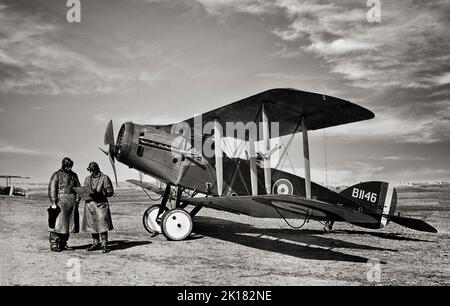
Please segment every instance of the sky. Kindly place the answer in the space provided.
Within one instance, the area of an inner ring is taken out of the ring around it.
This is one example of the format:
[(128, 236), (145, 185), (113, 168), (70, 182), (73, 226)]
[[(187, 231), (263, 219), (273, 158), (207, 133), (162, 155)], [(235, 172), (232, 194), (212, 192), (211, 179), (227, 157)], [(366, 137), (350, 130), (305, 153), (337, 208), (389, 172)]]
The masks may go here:
[[(95, 160), (106, 174), (112, 174), (108, 159), (97, 147), (103, 147), (103, 136), (108, 121), (112, 118), (116, 133), (122, 122), (129, 121), (145, 124), (174, 123), (272, 88), (287, 87), (339, 97), (370, 109), (377, 116), (371, 120), (310, 132), (312, 179), (322, 183), (347, 183), (371, 180), (384, 180), (398, 182), (450, 181), (450, 35), (450, 1), (380, 1), (380, 22), (368, 22), (367, 14), (371, 8), (366, 0), (336, 1), (306, 0), (180, 0), (176, 1), (164, 0), (81, 0), (81, 23), (69, 23), (66, 17), (66, 0), (0, 0), (0, 174), (30, 175), (33, 182), (46, 182), (60, 166), (62, 157), (69, 156), (75, 161), (74, 170), (82, 178), (88, 175), (86, 169), (89, 162)], [(296, 135), (290, 155), (294, 172), (302, 175), (301, 135)], [(118, 164), (118, 180), (138, 177), (137, 172)]]

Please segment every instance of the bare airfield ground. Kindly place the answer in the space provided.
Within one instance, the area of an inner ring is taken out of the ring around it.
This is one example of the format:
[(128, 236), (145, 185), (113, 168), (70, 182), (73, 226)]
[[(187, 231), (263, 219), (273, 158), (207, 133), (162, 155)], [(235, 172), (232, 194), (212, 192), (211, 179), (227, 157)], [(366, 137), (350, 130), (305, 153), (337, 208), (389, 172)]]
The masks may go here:
[[(290, 229), (281, 219), (259, 219), (206, 209), (202, 210), (194, 220), (194, 233), (191, 239), (179, 242), (169, 242), (161, 235), (152, 238), (142, 227), (142, 215), (150, 203), (146, 195), (139, 189), (118, 189), (111, 202), (114, 229), (110, 234), (112, 252), (107, 254), (85, 251), (91, 242), (90, 235), (86, 233), (73, 234), (69, 242), (77, 250), (54, 253), (49, 251), (46, 215), (48, 204), (45, 190), (36, 190), (27, 198), (0, 198), (0, 285), (277, 285), (450, 285), (450, 237), (449, 233), (450, 199), (450, 187), (404, 188), (399, 190), (399, 209), (406, 215), (422, 218), (437, 228), (440, 233), (434, 234), (418, 232), (393, 224), (381, 230), (369, 230), (338, 222), (333, 233), (324, 235), (318, 222), (310, 222), (301, 230)], [(366, 263), (371, 257), (381, 261), (381, 283), (372, 283), (367, 280), (367, 274), (371, 266)], [(81, 283), (71, 283), (67, 279), (71, 257), (80, 261)], [(301, 220), (292, 220), (297, 226)], [(79, 206), (82, 216), (83, 205)]]

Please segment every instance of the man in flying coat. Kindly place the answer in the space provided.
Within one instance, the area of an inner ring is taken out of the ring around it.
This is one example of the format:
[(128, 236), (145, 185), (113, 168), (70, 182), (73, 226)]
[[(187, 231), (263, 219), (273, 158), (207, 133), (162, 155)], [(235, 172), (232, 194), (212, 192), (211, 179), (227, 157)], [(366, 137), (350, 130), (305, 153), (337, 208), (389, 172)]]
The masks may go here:
[[(92, 233), (93, 245), (88, 248), (88, 251), (93, 251), (102, 248), (104, 254), (110, 251), (108, 247), (108, 231), (113, 229), (111, 214), (107, 198), (112, 196), (114, 192), (112, 183), (109, 177), (101, 172), (97, 163), (95, 162), (90, 162), (87, 170), (92, 174), (85, 179), (84, 186), (90, 187), (91, 191), (91, 199), (85, 201), (85, 205), (82, 226), (83, 231)], [(101, 237), (102, 242), (100, 245), (100, 238)]]
[(74, 163), (70, 158), (66, 157), (62, 161), (62, 167), (51, 176), (48, 188), (48, 194), (51, 204), (51, 208), (59, 211), (53, 228), (49, 228), (50, 233), (49, 237), (50, 247), (51, 251), (58, 252), (65, 250), (73, 250), (66, 245), (70, 235), (70, 233), (79, 233), (79, 218), (78, 205), (80, 201), (80, 197), (76, 193), (73, 188), (81, 186), (77, 174), (71, 170)]

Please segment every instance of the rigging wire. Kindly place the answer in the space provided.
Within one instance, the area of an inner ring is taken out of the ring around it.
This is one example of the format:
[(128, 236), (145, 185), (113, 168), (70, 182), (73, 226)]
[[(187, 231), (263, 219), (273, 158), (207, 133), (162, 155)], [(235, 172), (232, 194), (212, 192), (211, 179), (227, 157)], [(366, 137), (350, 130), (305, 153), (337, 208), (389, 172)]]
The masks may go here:
[(308, 212), (304, 219), (302, 224), (298, 226), (295, 226), (291, 224), (287, 220), (281, 213), (276, 205), (275, 205), (271, 203), (271, 204), (273, 207), (284, 221), (288, 226), (294, 229), (299, 229), (303, 227), (309, 219), (309, 215)]
[(283, 168), (286, 161), (287, 160), (288, 160), (294, 175), (297, 175), (294, 166), (293, 168), (293, 164), (290, 158), (289, 151), (288, 151), (290, 146), (292, 142), (289, 142), (287, 146), (284, 143), (281, 137), (280, 139), (282, 147), (284, 147), (283, 156), (280, 160), (275, 168), (276, 169), (280, 170)]
[[(142, 185), (143, 182), (142, 179), (143, 176), (141, 174), (139, 177), (141, 185), (141, 187), (142, 189), (149, 198), (150, 200), (154, 201), (158, 201), (162, 199), (163, 195), (160, 195), (160, 197), (156, 199), (152, 198), (147, 191)], [(142, 173), (140, 172), (139, 172), (140, 174)]]

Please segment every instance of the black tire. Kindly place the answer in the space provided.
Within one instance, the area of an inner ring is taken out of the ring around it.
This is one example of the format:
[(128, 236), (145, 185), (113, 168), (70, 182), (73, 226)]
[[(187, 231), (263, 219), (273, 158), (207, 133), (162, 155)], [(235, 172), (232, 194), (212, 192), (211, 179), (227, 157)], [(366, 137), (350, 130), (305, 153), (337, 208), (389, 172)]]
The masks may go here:
[[(157, 208), (158, 212), (161, 206), (159, 205), (152, 205), (144, 212), (142, 222), (143, 220), (143, 225), (147, 232), (154, 234), (161, 233), (161, 229), (156, 228), (150, 224), (154, 223), (152, 222), (153, 223), (148, 222), (150, 221), (149, 218), (150, 214), (153, 213)], [(166, 207), (164, 207), (164, 210), (163, 215), (169, 209)]]

